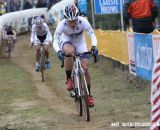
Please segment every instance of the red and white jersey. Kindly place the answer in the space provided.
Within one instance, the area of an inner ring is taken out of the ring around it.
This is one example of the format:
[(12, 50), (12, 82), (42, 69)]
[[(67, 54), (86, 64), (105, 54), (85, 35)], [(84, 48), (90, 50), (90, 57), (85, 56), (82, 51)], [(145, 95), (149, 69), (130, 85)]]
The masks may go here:
[(52, 36), (48, 26), (46, 23), (43, 23), (43, 26), (40, 28), (38, 27), (34, 24), (33, 24), (31, 32), (31, 43), (34, 43), (35, 36), (39, 36), (42, 37), (40, 36), (44, 37), (42, 36), (47, 35), (48, 38), (51, 43), (52, 39)]
[(73, 29), (70, 27), (68, 21), (65, 19), (64, 19), (61, 21), (59, 23), (55, 31), (54, 36), (53, 46), (56, 52), (58, 52), (60, 49), (61, 51), (60, 46), (61, 46), (60, 43), (67, 42), (67, 41), (73, 43), (71, 44), (76, 44), (77, 47), (79, 43), (80, 44), (84, 44), (85, 43), (86, 45), (85, 37), (83, 33), (85, 31), (86, 31), (90, 38), (92, 45), (93, 46), (97, 46), (97, 39), (91, 26), (89, 22), (83, 17), (79, 16), (77, 20), (77, 24), (75, 28)]

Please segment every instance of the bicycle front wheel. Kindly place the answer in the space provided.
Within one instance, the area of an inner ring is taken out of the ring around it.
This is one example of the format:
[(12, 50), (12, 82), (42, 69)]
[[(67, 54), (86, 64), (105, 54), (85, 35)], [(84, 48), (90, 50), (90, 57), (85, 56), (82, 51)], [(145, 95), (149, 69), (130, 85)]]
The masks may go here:
[(73, 77), (74, 81), (74, 85), (75, 89), (74, 87), (75, 93), (75, 101), (78, 113), (79, 113), (79, 116), (82, 116), (83, 113), (82, 104), (81, 90), (80, 87), (81, 89), (81, 84), (80, 80), (81, 80), (79, 76), (75, 75)]
[(45, 63), (45, 54), (42, 52), (40, 52), (40, 61), (39, 59), (40, 67), (41, 74), (42, 82), (46, 81), (45, 80), (44, 77)]
[(12, 43), (9, 43), (8, 46), (8, 58), (10, 58), (12, 49)]
[(90, 114), (88, 100), (87, 96), (88, 98), (87, 90), (86, 79), (84, 75), (81, 75), (81, 82), (82, 96), (82, 100), (83, 114), (85, 115), (86, 121), (90, 121)]
[(77, 109), (80, 116), (84, 115), (83, 114), (82, 103), (82, 98), (80, 96), (79, 99), (77, 101)]

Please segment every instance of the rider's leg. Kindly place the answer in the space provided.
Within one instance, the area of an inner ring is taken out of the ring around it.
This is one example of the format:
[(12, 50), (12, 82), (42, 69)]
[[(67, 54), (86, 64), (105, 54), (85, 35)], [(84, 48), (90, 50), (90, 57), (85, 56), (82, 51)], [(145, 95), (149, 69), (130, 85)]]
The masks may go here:
[(91, 84), (90, 86), (91, 80), (91, 79), (88, 69), (89, 60), (87, 59), (82, 59), (81, 62), (83, 68), (85, 73), (86, 80), (89, 93), (88, 98), (87, 96), (88, 100), (88, 105), (91, 107), (95, 106), (94, 105), (94, 100), (92, 95), (91, 94), (91, 89), (90, 91), (91, 87)]
[(40, 54), (39, 56), (40, 49), (40, 45), (36, 45), (35, 47), (36, 51), (36, 62), (39, 62), (39, 60)]
[(46, 65), (49, 70), (51, 68), (51, 64), (49, 60), (49, 50), (48, 52), (49, 48), (49, 44), (45, 44), (44, 46), (45, 54), (47, 59), (46, 64)]
[(84, 71), (86, 79), (88, 90), (90, 95), (91, 91), (90, 90), (91, 84), (90, 86), (91, 82), (91, 79), (90, 74), (88, 69), (89, 61), (88, 59), (82, 59), (81, 61), (82, 67)]
[(35, 45), (36, 55), (36, 71), (38, 71), (39, 67), (39, 60), (40, 54), (39, 56), (40, 49), (40, 45), (36, 44), (38, 45)]
[[(82, 54), (81, 59), (82, 66), (85, 72), (87, 85), (88, 86), (89, 94), (90, 92), (90, 85), (91, 87), (90, 82), (91, 82), (90, 79), (91, 81), (89, 71), (88, 71), (89, 57), (88, 55), (83, 55)], [(81, 40), (83, 41), (79, 41), (79, 43), (77, 43), (75, 47), (76, 47), (76, 51), (80, 53), (87, 52), (88, 51), (87, 47), (87, 43), (86, 45), (85, 41)]]
[[(67, 79), (70, 78), (71, 78), (71, 73), (73, 66), (73, 58), (71, 57), (66, 57), (65, 60), (65, 67), (66, 71)], [(63, 51), (65, 54), (66, 55), (70, 55), (74, 54), (74, 49), (73, 45), (69, 44), (65, 44), (63, 47)]]
[[(66, 74), (67, 80), (66, 85), (68, 86), (66, 86), (68, 90), (72, 90), (73, 88), (73, 82), (71, 78), (71, 76), (73, 65), (73, 57), (66, 57), (65, 60), (65, 64)], [(73, 45), (69, 44), (71, 43), (66, 43), (63, 47), (63, 51), (65, 54), (66, 55), (70, 55), (74, 54), (74, 50), (75, 52)]]
[(48, 48), (49, 50), (49, 45), (44, 45), (45, 54), (48, 61), (49, 57), (49, 53)]

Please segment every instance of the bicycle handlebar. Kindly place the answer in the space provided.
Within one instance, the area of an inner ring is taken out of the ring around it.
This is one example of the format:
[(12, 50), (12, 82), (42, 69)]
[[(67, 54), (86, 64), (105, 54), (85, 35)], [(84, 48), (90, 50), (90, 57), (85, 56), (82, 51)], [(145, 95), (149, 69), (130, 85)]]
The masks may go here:
[[(92, 54), (89, 50), (88, 52), (78, 53), (70, 55), (66, 55), (64, 54), (63, 53), (64, 57), (76, 57), (76, 56), (81, 57), (79, 56), (90, 54), (94, 56), (94, 63), (98, 62), (97, 61), (97, 55)], [(61, 68), (65, 67), (64, 66), (64, 60), (65, 58), (62, 60), (62, 63)]]
[[(30, 47), (32, 50), (32, 46), (33, 48), (34, 43), (30, 43)], [(37, 45), (40, 45), (42, 47), (46, 44), (41, 43), (39, 44)]]

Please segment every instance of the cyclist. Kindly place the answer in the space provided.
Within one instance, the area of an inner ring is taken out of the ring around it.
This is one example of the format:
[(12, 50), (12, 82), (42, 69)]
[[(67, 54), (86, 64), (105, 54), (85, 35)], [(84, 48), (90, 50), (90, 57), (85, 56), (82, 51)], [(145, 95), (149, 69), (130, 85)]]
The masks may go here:
[(11, 25), (6, 25), (8, 24), (4, 25), (3, 34), (3, 41), (5, 45), (5, 51), (8, 52), (7, 43), (8, 37), (9, 35), (13, 35), (13, 49), (15, 47), (16, 37), (17, 33), (16, 35), (16, 32)]
[[(84, 18), (80, 16), (78, 10), (76, 6), (72, 4), (70, 4), (66, 6), (64, 12), (64, 18), (58, 25), (56, 29), (54, 34), (54, 38), (53, 47), (57, 53), (60, 60), (63, 60), (63, 54), (67, 55), (71, 55), (74, 54), (75, 51), (81, 53), (88, 51), (87, 46), (84, 35), (83, 36), (83, 31), (86, 31), (88, 34), (92, 43), (92, 48), (91, 50), (94, 55), (98, 55), (97, 42), (97, 40), (93, 30), (89, 22)], [(89, 58), (88, 55), (82, 55), (81, 58), (82, 66), (85, 72), (86, 76), (87, 84), (89, 92), (88, 100), (89, 106), (93, 106), (94, 105), (94, 101), (90, 91), (91, 86), (90, 81), (90, 77), (88, 69)], [(72, 69), (73, 65), (73, 58), (71, 57), (66, 57), (65, 60), (66, 78), (67, 76), (66, 86), (67, 90), (71, 91), (72, 89), (73, 91), (73, 82), (71, 76)], [(59, 46), (60, 42), (62, 44)]]
[(51, 64), (49, 60), (49, 50), (48, 52), (49, 47), (50, 43), (51, 45), (52, 39), (51, 33), (48, 26), (43, 20), (41, 17), (36, 17), (34, 23), (32, 27), (31, 34), (31, 39), (30, 39), (31, 41), (30, 46), (32, 47), (34, 45), (36, 49), (36, 63), (35, 68), (36, 66), (36, 71), (38, 72), (40, 68), (39, 59), (40, 44), (43, 44), (44, 46), (45, 54), (47, 59), (46, 64), (46, 68), (49, 69), (51, 68)]

